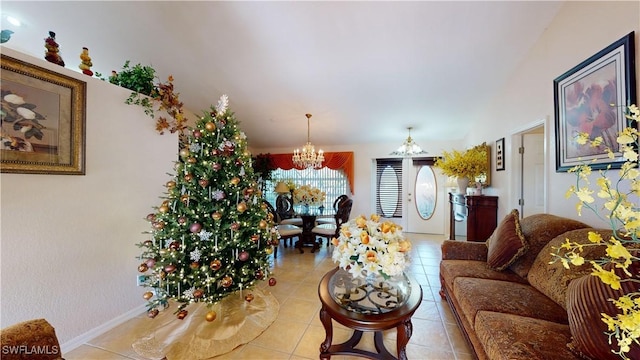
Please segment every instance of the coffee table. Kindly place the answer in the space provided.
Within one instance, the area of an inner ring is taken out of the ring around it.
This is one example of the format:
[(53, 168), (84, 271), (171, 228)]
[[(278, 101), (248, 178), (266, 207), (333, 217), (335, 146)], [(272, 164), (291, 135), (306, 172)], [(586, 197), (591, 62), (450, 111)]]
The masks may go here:
[[(383, 313), (364, 313), (346, 309), (337, 303), (332, 296), (329, 286), (331, 278), (340, 268), (336, 268), (323, 276), (318, 288), (318, 293), (322, 306), (320, 312), (320, 319), (325, 329), (326, 336), (320, 347), (320, 359), (330, 359), (332, 355), (352, 355), (375, 359), (399, 359), (406, 360), (406, 346), (412, 334), (412, 328), (411, 317), (422, 302), (422, 288), (412, 276), (407, 275), (411, 291), (407, 300), (397, 307)], [(333, 320), (355, 331), (349, 340), (340, 344), (332, 345), (333, 329), (332, 324)], [(398, 357), (394, 357), (384, 346), (382, 330), (397, 328), (397, 342), (396, 346)], [(373, 331), (375, 347), (378, 353), (355, 348), (360, 341), (364, 331)]]

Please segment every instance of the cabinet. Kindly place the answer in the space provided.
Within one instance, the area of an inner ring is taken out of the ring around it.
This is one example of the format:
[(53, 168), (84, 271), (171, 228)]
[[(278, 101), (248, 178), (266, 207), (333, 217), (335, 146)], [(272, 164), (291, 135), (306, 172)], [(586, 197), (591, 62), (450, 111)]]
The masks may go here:
[(484, 241), (488, 239), (497, 226), (498, 196), (471, 195), (455, 194), (449, 193), (450, 213), (450, 239), (456, 240), (455, 229), (455, 225), (456, 221), (466, 221), (467, 241)]

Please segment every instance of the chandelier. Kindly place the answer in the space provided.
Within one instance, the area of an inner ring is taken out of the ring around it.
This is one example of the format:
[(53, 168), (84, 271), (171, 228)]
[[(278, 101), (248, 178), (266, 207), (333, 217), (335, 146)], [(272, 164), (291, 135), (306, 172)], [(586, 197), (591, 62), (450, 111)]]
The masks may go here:
[(417, 155), (424, 154), (428, 153), (418, 145), (412, 139), (410, 134), (412, 127), (408, 127), (409, 135), (402, 145), (395, 151), (389, 154), (392, 155), (397, 155), (405, 157), (411, 157)]
[(319, 150), (316, 154), (314, 146), (310, 143), (309, 126), (309, 120), (312, 115), (310, 114), (305, 114), (307, 121), (307, 143), (303, 146), (302, 151), (295, 149), (292, 159), (295, 165), (300, 168), (314, 168), (318, 169), (322, 167), (322, 163), (324, 160), (323, 150)]

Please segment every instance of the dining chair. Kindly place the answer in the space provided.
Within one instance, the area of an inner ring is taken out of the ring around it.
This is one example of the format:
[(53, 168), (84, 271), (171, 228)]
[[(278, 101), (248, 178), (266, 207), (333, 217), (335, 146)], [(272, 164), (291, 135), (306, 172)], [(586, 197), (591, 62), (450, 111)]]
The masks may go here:
[[(337, 214), (339, 204), (343, 201), (349, 198), (346, 194), (342, 194), (335, 199), (333, 205), (334, 214)], [(317, 219), (317, 223), (318, 225), (323, 224), (334, 224), (336, 220), (332, 217), (326, 217), (324, 218), (319, 218)]]
[(338, 204), (338, 208), (336, 213), (333, 218), (334, 223), (328, 224), (322, 224), (318, 225), (313, 228), (312, 232), (314, 236), (327, 239), (327, 247), (331, 243), (331, 239), (339, 237), (340, 229), (343, 224), (349, 221), (349, 219), (353, 203), (353, 199), (346, 199)]
[(294, 211), (293, 202), (292, 198), (281, 194), (276, 199), (276, 211), (280, 217), (278, 224), (289, 225), (302, 226), (302, 219), (294, 217)]
[[(281, 240), (283, 240), (284, 246), (286, 249), (287, 245), (287, 240), (293, 246), (293, 238), (299, 238), (300, 234), (302, 234), (302, 228), (294, 225), (288, 224), (280, 224), (280, 218), (277, 212), (269, 202), (265, 200), (264, 202), (266, 205), (268, 210), (271, 214), (276, 224), (275, 228), (277, 230)], [(274, 258), (277, 257), (279, 243), (274, 249)]]

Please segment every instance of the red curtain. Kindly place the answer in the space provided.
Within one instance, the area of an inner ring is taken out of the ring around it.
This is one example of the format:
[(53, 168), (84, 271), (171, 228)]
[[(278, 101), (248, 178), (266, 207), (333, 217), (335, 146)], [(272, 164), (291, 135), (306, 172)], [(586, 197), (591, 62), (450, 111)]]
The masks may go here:
[[(352, 194), (355, 194), (354, 185), (354, 156), (353, 152), (324, 152), (325, 161), (323, 163), (323, 167), (327, 167), (331, 169), (343, 171), (348, 180)], [(295, 168), (300, 169), (293, 164), (292, 158), (293, 154), (291, 152), (286, 154), (270, 154), (270, 156), (272, 163), (275, 168), (280, 168), (285, 170), (289, 170)]]

